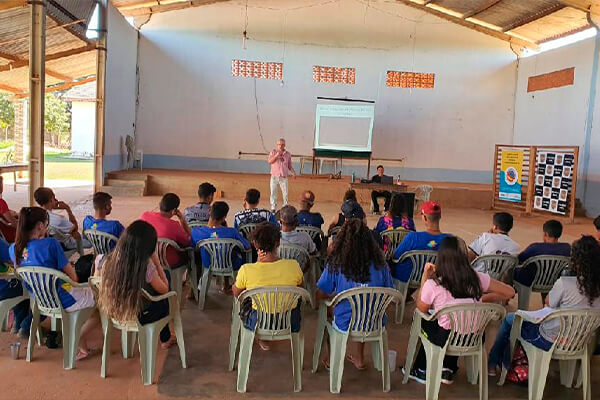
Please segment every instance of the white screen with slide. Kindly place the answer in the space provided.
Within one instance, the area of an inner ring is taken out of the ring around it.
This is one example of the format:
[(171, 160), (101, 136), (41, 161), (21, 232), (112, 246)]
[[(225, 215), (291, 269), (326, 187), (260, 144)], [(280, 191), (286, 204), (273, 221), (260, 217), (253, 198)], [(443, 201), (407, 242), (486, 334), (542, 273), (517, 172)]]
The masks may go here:
[(316, 121), (314, 149), (333, 150), (358, 151), (370, 152), (374, 117), (374, 105), (370, 104), (352, 104), (343, 103), (339, 104), (317, 104), (316, 111)]

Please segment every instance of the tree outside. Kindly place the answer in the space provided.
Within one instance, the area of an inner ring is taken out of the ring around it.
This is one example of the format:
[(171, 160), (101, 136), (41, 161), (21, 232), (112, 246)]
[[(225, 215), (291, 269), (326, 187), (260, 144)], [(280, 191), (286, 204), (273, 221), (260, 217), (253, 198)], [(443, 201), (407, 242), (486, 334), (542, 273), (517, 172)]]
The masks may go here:
[(47, 93), (45, 97), (45, 130), (49, 138), (50, 146), (57, 148), (70, 148), (70, 133), (71, 115), (68, 103), (52, 93)]
[(3, 140), (6, 142), (9, 138), (9, 131), (14, 134), (14, 108), (13, 104), (9, 99), (9, 95), (0, 92), (0, 130), (3, 134)]

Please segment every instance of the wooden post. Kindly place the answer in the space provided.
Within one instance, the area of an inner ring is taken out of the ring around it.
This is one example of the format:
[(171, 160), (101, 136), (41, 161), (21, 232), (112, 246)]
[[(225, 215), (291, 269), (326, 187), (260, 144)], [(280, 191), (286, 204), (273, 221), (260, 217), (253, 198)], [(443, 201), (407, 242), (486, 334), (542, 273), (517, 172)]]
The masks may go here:
[(534, 200), (535, 178), (537, 163), (537, 146), (531, 146), (529, 150), (529, 174), (527, 191), (526, 206), (525, 213), (529, 216), (532, 212)]
[(97, 67), (96, 71), (97, 85), (96, 108), (96, 133), (95, 148), (94, 183), (95, 189), (97, 192), (104, 183), (103, 164), (103, 159), (105, 143), (105, 92), (106, 70), (107, 23), (107, 0), (100, 0), (98, 3), (98, 29), (97, 52)]
[(492, 190), (492, 203), (491, 208), (494, 209), (495, 207), (496, 199), (498, 192), (497, 194), (496, 187), (496, 178), (498, 171), (498, 163), (499, 149), (499, 145), (495, 144), (494, 161), (493, 169)]
[(569, 222), (574, 223), (575, 216), (576, 202), (577, 177), (578, 173), (578, 166), (579, 146), (575, 146), (573, 150), (574, 154), (574, 160), (572, 170), (572, 180), (571, 197), (569, 213)]
[(29, 178), (29, 205), (35, 205), (33, 194), (38, 187), (43, 186), (44, 178), (44, 117), (45, 111), (44, 107), (45, 85), (45, 47), (46, 37), (45, 33), (46, 27), (46, 0), (31, 0), (30, 36), (29, 41), (29, 119), (30, 141)]

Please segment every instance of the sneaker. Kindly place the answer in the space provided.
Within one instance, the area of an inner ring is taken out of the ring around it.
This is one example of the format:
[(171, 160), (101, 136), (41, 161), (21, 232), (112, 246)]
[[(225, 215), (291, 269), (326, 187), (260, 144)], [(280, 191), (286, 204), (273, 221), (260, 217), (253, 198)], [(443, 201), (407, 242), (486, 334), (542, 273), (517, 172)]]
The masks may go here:
[[(412, 369), (409, 375), (409, 379), (411, 379), (421, 384), (425, 384), (426, 382), (426, 371), (419, 369)], [(403, 368), (402, 366), (402, 372), (405, 376), (406, 375), (404, 366)]]
[(50, 349), (56, 349), (59, 347), (58, 344), (58, 334), (55, 332), (49, 331), (46, 336), (45, 343), (46, 347)]
[(451, 369), (447, 368), (443, 368), (442, 370), (441, 383), (448, 385), (450, 385), (454, 383), (454, 373)]

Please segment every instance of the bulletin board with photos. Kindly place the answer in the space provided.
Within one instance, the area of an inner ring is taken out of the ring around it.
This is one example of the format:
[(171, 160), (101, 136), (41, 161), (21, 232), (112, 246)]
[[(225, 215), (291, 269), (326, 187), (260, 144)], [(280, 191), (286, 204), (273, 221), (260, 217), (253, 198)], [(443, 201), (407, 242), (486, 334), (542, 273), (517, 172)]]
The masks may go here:
[(536, 161), (534, 197), (533, 209), (540, 210), (558, 214), (567, 215), (569, 208), (569, 202), (572, 196), (575, 161), (576, 156), (574, 152), (566, 152), (549, 149), (539, 149), (537, 153)]

